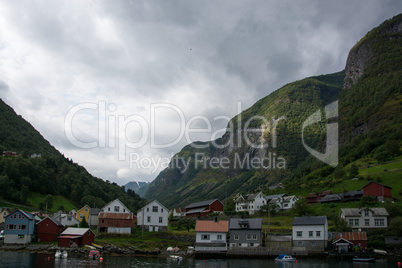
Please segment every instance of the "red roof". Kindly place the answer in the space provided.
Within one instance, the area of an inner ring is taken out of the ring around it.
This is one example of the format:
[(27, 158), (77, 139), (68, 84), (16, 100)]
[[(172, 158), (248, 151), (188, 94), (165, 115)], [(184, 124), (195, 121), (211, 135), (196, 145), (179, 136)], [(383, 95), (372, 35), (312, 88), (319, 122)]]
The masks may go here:
[(111, 219), (128, 220), (132, 220), (133, 218), (133, 213), (107, 213), (101, 212), (98, 217), (100, 219)]
[(202, 221), (198, 220), (196, 223), (196, 226), (195, 231), (198, 232), (228, 232), (228, 221)]
[(366, 240), (367, 240), (367, 237), (366, 232), (344, 232), (342, 233), (335, 233), (334, 240), (337, 240), (341, 238), (345, 239), (349, 241)]

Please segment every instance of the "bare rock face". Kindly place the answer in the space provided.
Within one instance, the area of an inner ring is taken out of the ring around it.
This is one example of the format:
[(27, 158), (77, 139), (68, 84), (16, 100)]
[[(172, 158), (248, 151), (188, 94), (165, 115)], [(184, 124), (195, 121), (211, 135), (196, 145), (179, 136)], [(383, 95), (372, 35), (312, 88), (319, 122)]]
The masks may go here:
[(351, 50), (348, 56), (347, 63), (345, 68), (344, 89), (349, 89), (355, 84), (356, 84), (359, 79), (362, 75), (366, 66), (373, 56), (370, 42), (364, 42)]
[[(370, 40), (363, 40), (356, 45), (349, 53), (345, 69), (344, 89), (350, 89), (359, 79), (363, 74), (365, 68), (373, 57), (372, 43), (371, 38), (367, 38)], [(377, 33), (368, 33), (368, 35), (380, 34), (387, 33), (393, 33), (402, 32), (402, 21), (398, 20), (400, 21), (396, 21), (384, 29)]]

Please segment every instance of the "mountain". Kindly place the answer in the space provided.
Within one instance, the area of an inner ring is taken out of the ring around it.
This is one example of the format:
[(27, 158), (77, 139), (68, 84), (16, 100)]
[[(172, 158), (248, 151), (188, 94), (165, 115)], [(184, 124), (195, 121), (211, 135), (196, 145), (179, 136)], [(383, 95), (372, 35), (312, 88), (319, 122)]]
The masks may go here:
[(146, 182), (137, 181), (133, 181), (124, 185), (126, 191), (130, 190), (129, 189), (133, 191), (137, 194), (141, 196), (144, 194), (148, 185), (148, 183)]
[(47, 141), (42, 136), (35, 128), (20, 116), (16, 114), (14, 110), (0, 99), (0, 152), (6, 151), (15, 152), (17, 156), (10, 156), (6, 153), (0, 157), (0, 198), (22, 204), (29, 204), (28, 197), (30, 193), (37, 193), (43, 195), (63, 196), (69, 200), (78, 207), (86, 204), (100, 208), (113, 199), (119, 198), (130, 210), (135, 211), (143, 206), (147, 202), (138, 196), (134, 191), (125, 192), (123, 187), (111, 182), (94, 177), (85, 170), (85, 168), (66, 158)]
[[(281, 181), (285, 184), (287, 193), (297, 189), (302, 183), (306, 187), (312, 187), (302, 181), (306, 178), (316, 180), (325, 185), (337, 178), (344, 166), (365, 156), (370, 155), (380, 158), (398, 155), (402, 133), (401, 102), (402, 79), (401, 66), (402, 59), (401, 30), (402, 15), (398, 15), (371, 31), (350, 50), (345, 70), (337, 73), (306, 78), (286, 85), (260, 100), (251, 107), (233, 118), (228, 125), (226, 133), (219, 139), (209, 142), (196, 142), (186, 146), (172, 158), (169, 167), (161, 172), (149, 186), (144, 196), (148, 199), (156, 198), (168, 207), (179, 206), (189, 203), (214, 198), (225, 199), (239, 192), (243, 193), (261, 190), (268, 192), (267, 186)], [(336, 136), (330, 131), (339, 125), (339, 152), (336, 144)], [(313, 156), (314, 151), (321, 157), (322, 162)]]

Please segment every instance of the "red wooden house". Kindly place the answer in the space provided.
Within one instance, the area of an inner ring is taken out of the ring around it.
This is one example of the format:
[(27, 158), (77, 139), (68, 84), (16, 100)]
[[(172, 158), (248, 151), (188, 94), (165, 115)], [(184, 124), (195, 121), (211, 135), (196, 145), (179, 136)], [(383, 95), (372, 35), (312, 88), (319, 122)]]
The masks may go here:
[(134, 223), (136, 219), (133, 215), (133, 213), (111, 213), (101, 212), (99, 215), (99, 227), (100, 232), (115, 233), (122, 233), (131, 234), (131, 230), (134, 226)]
[(37, 223), (37, 236), (40, 241), (57, 241), (57, 239), (63, 230), (64, 227), (60, 222), (49, 217), (47, 217)]
[(185, 208), (186, 212), (186, 216), (195, 217), (205, 217), (212, 213), (219, 212), (223, 212), (224, 204), (217, 199), (213, 199), (215, 200), (210, 200), (194, 203), (191, 204), (186, 207)]
[(89, 245), (93, 243), (95, 239), (95, 235), (91, 229), (87, 228), (73, 228), (69, 227), (64, 231), (58, 239), (58, 246), (61, 247), (73, 247), (80, 246)]
[(367, 236), (366, 232), (344, 232), (342, 233), (336, 233), (334, 234), (334, 238), (335, 242), (341, 239), (345, 240), (351, 243), (352, 243), (353, 247), (358, 246), (358, 247), (367, 248)]
[(383, 185), (379, 183), (375, 182), (371, 182), (363, 186), (363, 196), (372, 196), (377, 198), (377, 201), (382, 201), (385, 199), (392, 199), (392, 192), (391, 194), (392, 189), (391, 187)]

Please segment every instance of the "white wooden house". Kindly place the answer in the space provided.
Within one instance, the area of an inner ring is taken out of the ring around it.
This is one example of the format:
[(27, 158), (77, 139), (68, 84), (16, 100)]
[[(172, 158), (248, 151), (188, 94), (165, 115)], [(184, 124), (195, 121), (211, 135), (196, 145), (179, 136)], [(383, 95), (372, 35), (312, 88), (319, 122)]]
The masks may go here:
[(152, 231), (167, 230), (168, 224), (168, 213), (169, 213), (168, 209), (156, 200), (152, 200), (152, 201), (142, 208), (137, 211), (137, 225), (147, 229), (147, 230)]
[(102, 208), (102, 211), (106, 213), (131, 213), (130, 211), (119, 199), (115, 199), (107, 204)]
[(241, 195), (235, 200), (236, 212), (247, 212), (251, 215), (252, 214), (254, 214), (260, 210), (262, 206), (267, 204), (267, 201), (265, 197), (262, 192), (257, 193)]
[(292, 230), (293, 246), (298, 247), (304, 247), (310, 252), (323, 252), (327, 246), (328, 236), (328, 224), (326, 216), (306, 216), (304, 217), (295, 217), (292, 224)]

